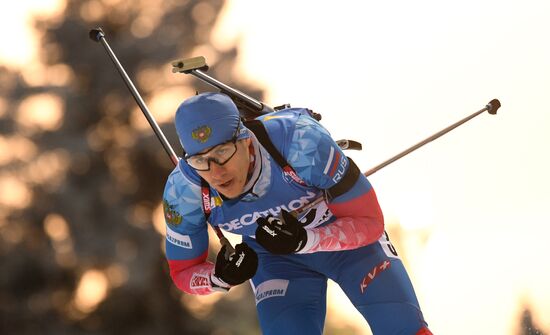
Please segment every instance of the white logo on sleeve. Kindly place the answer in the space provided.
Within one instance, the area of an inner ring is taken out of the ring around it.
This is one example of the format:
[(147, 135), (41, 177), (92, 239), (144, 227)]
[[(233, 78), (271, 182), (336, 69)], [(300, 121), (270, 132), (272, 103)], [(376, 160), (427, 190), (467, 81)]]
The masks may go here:
[(255, 295), (256, 305), (263, 300), (274, 297), (281, 296), (285, 296), (288, 287), (289, 281), (281, 279), (271, 279), (273, 280), (268, 280), (262, 283), (255, 288)]
[(171, 243), (179, 247), (185, 248), (188, 249), (192, 249), (192, 243), (190, 238), (188, 235), (184, 235), (176, 232), (172, 230), (167, 226), (166, 229), (166, 239)]

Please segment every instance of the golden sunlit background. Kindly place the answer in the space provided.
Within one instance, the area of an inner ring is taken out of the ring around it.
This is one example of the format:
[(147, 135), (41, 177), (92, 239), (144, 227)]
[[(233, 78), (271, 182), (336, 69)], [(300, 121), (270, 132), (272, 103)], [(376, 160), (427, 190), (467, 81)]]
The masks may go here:
[[(217, 294), (205, 298), (181, 294), (171, 283), (162, 251), (164, 228), (160, 199), (171, 164), (101, 46), (87, 39), (90, 27), (103, 26), (107, 38), (174, 147), (179, 148), (171, 120), (180, 100), (209, 88), (184, 75), (171, 73), (170, 60), (201, 55), (207, 58), (212, 76), (274, 106), (287, 103), (319, 112), (335, 139), (347, 138), (362, 142), (364, 151), (348, 153), (365, 171), (486, 105), (494, 97), (503, 103), (496, 116), (484, 114), (369, 177), (384, 209), (389, 232), (408, 269), (427, 320), (434, 334), (550, 334), (550, 244), (547, 237), (550, 233), (550, 161), (547, 148), (550, 141), (550, 112), (544, 101), (550, 90), (550, 48), (546, 35), (550, 30), (550, 3), (542, 0), (508, 1), (491, 0), (451, 2), (432, 1), (354, 2), (211, 0), (200, 1), (154, 0), (31, 0), (0, 4), (0, 25), (4, 31), (0, 61), (0, 334), (67, 333), (108, 333), (259, 334), (253, 298), (245, 284), (225, 296)], [(326, 334), (370, 334), (367, 325), (334, 284), (330, 286)]]

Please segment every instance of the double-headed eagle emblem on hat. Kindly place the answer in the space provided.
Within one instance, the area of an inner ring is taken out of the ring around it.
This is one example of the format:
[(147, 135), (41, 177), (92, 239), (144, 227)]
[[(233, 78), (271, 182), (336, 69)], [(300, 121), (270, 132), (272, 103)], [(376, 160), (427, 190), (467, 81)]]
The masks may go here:
[(197, 141), (201, 143), (202, 143), (206, 142), (209, 138), (212, 132), (211, 128), (205, 125), (204, 125), (197, 128), (192, 131), (192, 138)]

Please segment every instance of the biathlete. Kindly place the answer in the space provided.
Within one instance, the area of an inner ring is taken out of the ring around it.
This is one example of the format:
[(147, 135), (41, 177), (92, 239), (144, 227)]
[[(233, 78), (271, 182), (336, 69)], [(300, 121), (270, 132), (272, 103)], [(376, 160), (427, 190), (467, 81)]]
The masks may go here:
[[(166, 253), (173, 281), (178, 288), (187, 293), (203, 295), (219, 291), (229, 291), (231, 287), (249, 280), (254, 291), (261, 329), (264, 334), (322, 334), (325, 320), (327, 279), (331, 279), (339, 285), (368, 323), (374, 334), (430, 335), (429, 331), (405, 268), (385, 232), (383, 215), (372, 186), (351, 159), (347, 158), (326, 129), (310, 116), (307, 109), (290, 108), (264, 115), (250, 122), (242, 123), (237, 107), (229, 97), (220, 93), (202, 93), (186, 100), (176, 109), (175, 124), (180, 141), (186, 153), (168, 178), (163, 199), (166, 224)], [(218, 253), (215, 265), (207, 261), (208, 245), (207, 224), (244, 237), (229, 256), (224, 245)]]

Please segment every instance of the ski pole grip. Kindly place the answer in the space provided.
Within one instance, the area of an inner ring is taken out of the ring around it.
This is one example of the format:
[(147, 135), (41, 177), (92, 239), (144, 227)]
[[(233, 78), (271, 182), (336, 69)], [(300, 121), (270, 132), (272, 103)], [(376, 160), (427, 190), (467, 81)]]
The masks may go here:
[(490, 114), (494, 115), (498, 112), (497, 111), (501, 106), (501, 104), (499, 100), (498, 99), (494, 99), (490, 101), (486, 106), (489, 113)]
[(226, 259), (229, 259), (231, 255), (235, 253), (235, 251), (233, 247), (226, 237), (225, 236), (221, 238), (219, 238), (221, 246), (226, 246), (225, 255), (224, 255)]
[(98, 28), (91, 29), (89, 33), (89, 35), (90, 39), (96, 42), (100, 42), (101, 38), (103, 38), (106, 36), (101, 28), (102, 27), (96, 27)]

